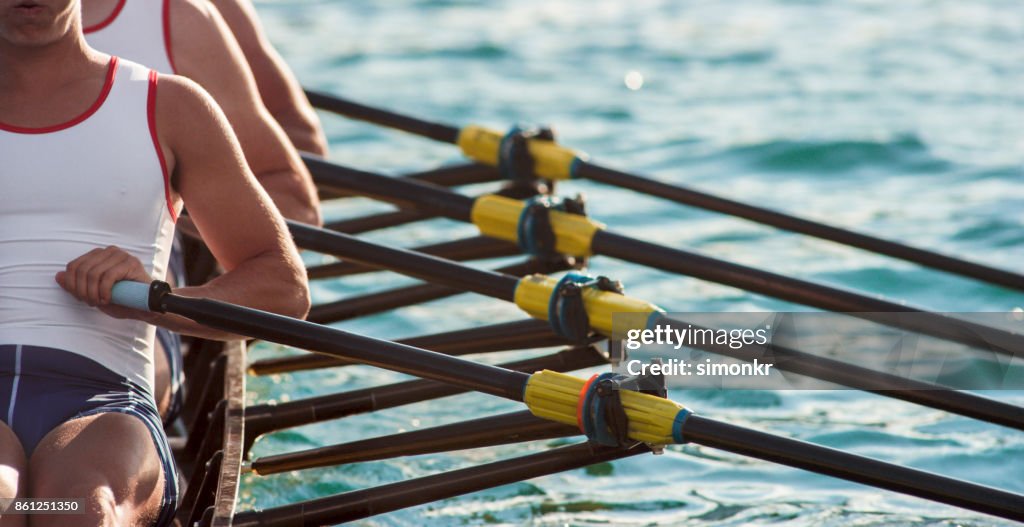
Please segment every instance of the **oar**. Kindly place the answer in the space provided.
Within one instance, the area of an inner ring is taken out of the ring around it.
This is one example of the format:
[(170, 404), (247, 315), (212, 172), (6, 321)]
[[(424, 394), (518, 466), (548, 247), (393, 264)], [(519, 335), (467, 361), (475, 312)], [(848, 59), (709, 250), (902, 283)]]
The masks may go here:
[[(246, 442), (250, 445), (261, 435), (274, 431), (347, 417), (465, 393), (466, 389), (450, 384), (428, 380), (419, 379), (272, 404), (253, 405), (246, 408)], [(607, 364), (607, 358), (592, 347), (580, 347), (538, 357), (501, 364), (501, 369), (530, 373), (541, 370), (565, 372)]]
[(253, 460), (246, 469), (262, 476), (291, 471), (433, 453), (488, 447), (516, 443), (581, 435), (579, 428), (538, 418), (527, 411), (520, 411), (455, 423), (305, 450), (261, 457)]
[(612, 448), (583, 443), (538, 453), (373, 487), (321, 498), (261, 510), (238, 512), (232, 520), (231, 527), (286, 527), (332, 525), (353, 521), (409, 507), (438, 501), (473, 492), (576, 469), (650, 452), (646, 445), (636, 444), (628, 448)]
[[(584, 178), (658, 197), (683, 204), (742, 218), (781, 229), (831, 241), (989, 283), (1024, 291), (1024, 275), (834, 226), (681, 186), (671, 184), (609, 168), (589, 162), (585, 156), (549, 141), (529, 139), (529, 150), (535, 161), (535, 171), (542, 177), (553, 179)], [(306, 90), (314, 106), (353, 118), (393, 128), (442, 142), (458, 145), (466, 155), (480, 162), (497, 165), (503, 134), (472, 125), (461, 129), (448, 125), (426, 121), (378, 108), (369, 107), (322, 92)]]
[[(313, 306), (306, 318), (313, 322), (326, 324), (379, 313), (402, 307), (414, 305), (445, 298), (462, 293), (463, 291), (436, 284), (426, 283), (390, 289)], [(536, 273), (548, 273), (571, 269), (570, 263), (563, 261), (540, 261), (535, 258), (527, 261), (497, 268), (497, 272), (518, 276)]]
[[(604, 255), (674, 273), (686, 275), (825, 310), (848, 313), (880, 323), (1011, 355), (1024, 350), (1024, 339), (1021, 335), (854, 292), (744, 266), (730, 262), (617, 234), (584, 216), (552, 210), (548, 212), (557, 252), (573, 256)], [(340, 166), (317, 158), (305, 156), (306, 163), (317, 180), (326, 186), (358, 191), (370, 197), (426, 210), (454, 220), (474, 223), (483, 234), (521, 243), (519, 235), (527, 203), (493, 195), (471, 198), (437, 186), (410, 181), (402, 181), (372, 173)], [(323, 252), (320, 241), (330, 239), (343, 242), (312, 228), (292, 223), (292, 233), (300, 247)], [(913, 313), (909, 316), (897, 317), (890, 313)]]
[[(547, 323), (533, 319), (528, 319), (402, 339), (395, 342), (450, 355), (463, 355), (535, 348), (553, 347), (566, 344), (564, 339), (554, 334)], [(352, 361), (315, 353), (309, 353), (301, 355), (266, 359), (253, 362), (249, 367), (249, 372), (254, 375), (264, 375), (352, 365)]]
[[(589, 405), (580, 395), (589, 393), (584, 379), (549, 371), (526, 374), (351, 333), (253, 309), (208, 299), (185, 297), (171, 293), (166, 283), (140, 284), (136, 282), (118, 282), (113, 291), (114, 302), (122, 306), (180, 315), (216, 329), (282, 344), (344, 357), (369, 365), (409, 374), (524, 403), (537, 416), (570, 425), (577, 425), (577, 406), (589, 414)], [(677, 402), (623, 389), (618, 395), (628, 420), (628, 437), (634, 441), (659, 445), (691, 442), (742, 453), (779, 463), (1010, 519), (1024, 519), (1024, 496), (935, 474), (724, 423), (695, 415)]]
[[(535, 318), (548, 319), (551, 296), (556, 294), (557, 280), (540, 274), (521, 278), (476, 268), (411, 251), (387, 247), (343, 234), (327, 232), (303, 225), (288, 223), (298, 245), (317, 251), (384, 268), (428, 281), (514, 303)], [(975, 418), (1018, 428), (1024, 427), (1024, 417), (1020, 408), (964, 392), (956, 392), (940, 386), (924, 384), (845, 363), (775, 346), (771, 349), (780, 359), (776, 367), (853, 388), (869, 390), (896, 398)], [(658, 324), (686, 324), (663, 316), (663, 310), (652, 303), (610, 293), (590, 291), (583, 297), (590, 300), (585, 308), (591, 324), (599, 333), (614, 337), (612, 323), (613, 315), (618, 315), (619, 331), (652, 327)], [(700, 349), (748, 360), (753, 350), (743, 349), (736, 351), (710, 345)], [(970, 323), (932, 314), (935, 324), (958, 335), (958, 325)], [(884, 317), (879, 321), (893, 324), (908, 323), (929, 313), (917, 313), (901, 317)], [(870, 313), (855, 313), (868, 319)]]
[[(468, 163), (459, 165), (447, 166), (420, 172), (413, 173), (399, 177), (407, 178), (449, 187), (494, 182), (502, 179), (500, 172), (493, 167), (487, 165), (475, 163)], [(321, 189), (321, 197), (325, 199), (333, 199), (356, 196), (357, 194), (328, 189)]]
[[(499, 180), (500, 176), (496, 169), (485, 165), (472, 164), (452, 167), (444, 167), (430, 171), (401, 176), (402, 179), (413, 180), (449, 187), (490, 182)], [(325, 228), (353, 234), (394, 227), (434, 218), (435, 215), (418, 211), (400, 210), (332, 221), (325, 224)], [(500, 190), (498, 194), (518, 198), (524, 198), (536, 195), (540, 192), (550, 192), (554, 185), (518, 184), (511, 184)], [(356, 196), (358, 193), (320, 188), (321, 199), (332, 199)]]
[[(474, 237), (416, 247), (412, 249), (418, 252), (434, 255), (455, 261), (462, 261), (519, 255), (521, 251), (514, 245), (505, 241), (483, 236)], [(346, 276), (363, 273), (377, 270), (349, 262), (336, 262), (307, 268), (307, 276), (310, 280)], [(347, 234), (353, 233), (341, 230)]]

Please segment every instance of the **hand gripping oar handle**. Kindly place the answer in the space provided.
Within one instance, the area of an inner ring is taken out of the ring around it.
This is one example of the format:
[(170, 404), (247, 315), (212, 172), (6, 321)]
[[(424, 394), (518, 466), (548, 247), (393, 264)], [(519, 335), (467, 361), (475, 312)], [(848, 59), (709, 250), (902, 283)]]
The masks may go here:
[(168, 283), (161, 281), (154, 281), (149, 284), (131, 281), (119, 281), (113, 285), (111, 299), (113, 304), (145, 311), (164, 312), (165, 308), (162, 304), (162, 298), (170, 293), (171, 289)]

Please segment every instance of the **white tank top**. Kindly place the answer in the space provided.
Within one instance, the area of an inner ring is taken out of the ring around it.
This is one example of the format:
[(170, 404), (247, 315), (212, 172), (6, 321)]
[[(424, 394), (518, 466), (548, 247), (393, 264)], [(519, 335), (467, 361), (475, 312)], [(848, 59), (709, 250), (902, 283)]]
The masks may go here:
[(171, 37), (169, 29), (169, 14), (170, 0), (119, 0), (113, 11), (105, 20), (83, 29), (88, 45), (96, 50), (142, 64), (163, 74), (175, 74), (171, 48)]
[(177, 212), (171, 198), (169, 178), (156, 135), (154, 115), (157, 74), (138, 64), (111, 58), (105, 85), (99, 97), (86, 112), (68, 122), (45, 128), (25, 129), (0, 123), (0, 328), (0, 344), (24, 344), (60, 349), (86, 356), (152, 392), (154, 327), (140, 321), (115, 319), (79, 301), (59, 287), (53, 276), (71, 261), (93, 249), (116, 245), (138, 258), (151, 276), (165, 276)]

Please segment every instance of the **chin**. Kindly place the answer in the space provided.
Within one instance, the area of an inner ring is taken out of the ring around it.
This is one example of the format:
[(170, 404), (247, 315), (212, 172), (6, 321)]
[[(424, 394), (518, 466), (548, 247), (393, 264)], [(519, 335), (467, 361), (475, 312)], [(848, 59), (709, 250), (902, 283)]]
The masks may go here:
[(65, 36), (75, 27), (73, 23), (74, 11), (46, 0), (0, 0), (0, 40), (18, 47), (43, 47), (58, 41)]
[(29, 48), (36, 47), (44, 47), (60, 40), (67, 33), (51, 23), (52, 24), (19, 24), (13, 27), (7, 24), (0, 25), (0, 40), (4, 41), (13, 46)]

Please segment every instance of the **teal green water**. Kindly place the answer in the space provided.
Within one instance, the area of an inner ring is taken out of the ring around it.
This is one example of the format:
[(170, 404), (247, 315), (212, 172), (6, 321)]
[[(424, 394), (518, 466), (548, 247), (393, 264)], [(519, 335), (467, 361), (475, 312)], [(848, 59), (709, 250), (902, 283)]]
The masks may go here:
[[(360, 100), (458, 124), (476, 122), (504, 128), (518, 121), (551, 123), (564, 143), (591, 153), (599, 162), (1020, 271), (1024, 247), (1024, 10), (1017, 1), (906, 0), (677, 2), (668, 0), (521, 1), (395, 0), (388, 2), (283, 0), (257, 3), (271, 37), (305, 84)], [(822, 525), (1000, 525), (993, 518), (691, 445), (647, 456), (552, 476), (373, 518), (360, 525)], [(675, 392), (670, 395), (710, 417), (1024, 493), (1024, 434), (859, 392)], [(944, 311), (1004, 311), (1024, 306), (1024, 296), (861, 252), (586, 182), (563, 184), (562, 193), (586, 192), (593, 215), (620, 232), (800, 277), (863, 290)], [(243, 506), (265, 507), (405, 479), (544, 449), (551, 444), (530, 444), (247, 479), (242, 491)], [(255, 455), (290, 451), (518, 409), (518, 405), (482, 396), (466, 395), (274, 434), (257, 443)], [(624, 280), (630, 293), (676, 311), (792, 310), (800, 307), (716, 285), (597, 257), (592, 271)], [(454, 148), (325, 115), (334, 160), (359, 167), (397, 174), (460, 161)], [(475, 296), (464, 295), (339, 325), (346, 329), (387, 339), (520, 318), (517, 309)], [(250, 400), (287, 400), (396, 381), (400, 376), (362, 367), (249, 380)], [(472, 227), (436, 221), (372, 235), (372, 239), (405, 245), (472, 234)], [(314, 285), (316, 301), (334, 300), (408, 281), (384, 274)], [(327, 209), (331, 217), (356, 216), (385, 207), (351, 199)], [(263, 345), (252, 351), (253, 360), (287, 352)], [(1024, 393), (1002, 391), (990, 395), (1024, 405)]]

